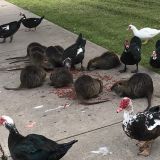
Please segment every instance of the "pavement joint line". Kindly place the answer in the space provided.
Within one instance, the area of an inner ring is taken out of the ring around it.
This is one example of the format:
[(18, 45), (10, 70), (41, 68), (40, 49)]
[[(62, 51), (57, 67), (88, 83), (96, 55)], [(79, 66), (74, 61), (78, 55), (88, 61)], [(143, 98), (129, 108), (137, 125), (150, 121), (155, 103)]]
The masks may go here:
[(89, 133), (99, 130), (112, 126), (119, 124), (124, 120), (122, 120), (111, 124), (100, 127), (86, 131), (73, 135), (60, 139), (55, 142), (57, 142), (71, 138), (75, 137)]

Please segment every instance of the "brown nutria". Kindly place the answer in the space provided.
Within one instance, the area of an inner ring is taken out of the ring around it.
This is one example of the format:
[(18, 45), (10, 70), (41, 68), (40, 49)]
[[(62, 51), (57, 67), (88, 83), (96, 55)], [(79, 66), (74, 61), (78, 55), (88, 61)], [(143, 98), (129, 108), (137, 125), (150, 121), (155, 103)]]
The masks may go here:
[(27, 66), (23, 69), (22, 70), (20, 74), (20, 81), (21, 83), (19, 87), (15, 88), (4, 87), (5, 89), (10, 90), (18, 90), (26, 88), (31, 89), (29, 88), (34, 88), (38, 87), (42, 85), (45, 79), (46, 75), (46, 73), (43, 68), (40, 67), (35, 65), (30, 65), (28, 66)]
[(106, 70), (114, 68), (120, 65), (120, 61), (118, 56), (114, 53), (109, 51), (106, 52), (101, 55), (102, 56), (96, 57), (94, 58), (89, 61), (87, 67), (88, 70), (102, 69)]
[[(46, 61), (46, 57), (42, 52), (37, 50), (37, 51), (32, 52), (32, 55), (31, 53), (30, 58), (27, 65), (35, 65), (41, 67), (47, 71), (48, 70), (52, 70), (50, 69), (54, 70), (53, 69), (52, 65), (51, 67), (48, 61)], [(14, 67), (9, 69), (8, 70), (8, 71), (12, 71), (19, 70), (23, 69), (25, 67)]]
[(49, 62), (55, 67), (63, 67), (63, 55), (64, 49), (60, 46), (49, 46), (46, 50), (46, 55), (48, 59)]
[(139, 98), (146, 97), (148, 101), (148, 105), (147, 110), (151, 105), (151, 100), (154, 88), (153, 87), (153, 83), (152, 79), (148, 74), (144, 73), (136, 73), (127, 80), (122, 80), (115, 83), (111, 88), (111, 90), (115, 92), (118, 95), (122, 97), (129, 96), (127, 97), (134, 98)]
[(50, 85), (55, 87), (56, 88), (64, 87), (69, 85), (73, 83), (73, 76), (72, 74), (68, 69), (64, 68), (57, 68), (54, 70), (55, 71), (51, 73), (50, 77), (51, 83)]
[(74, 86), (77, 97), (81, 104), (85, 104), (89, 105), (96, 104), (108, 101), (108, 99), (103, 100), (94, 102), (86, 101), (87, 100), (91, 98), (95, 98), (98, 97), (99, 93), (101, 93), (103, 90), (103, 84), (101, 80), (92, 78), (92, 77), (87, 75), (83, 75), (81, 76), (75, 81)]
[(10, 63), (10, 64), (19, 62), (24, 61), (28, 61), (29, 60), (32, 53), (36, 51), (43, 52), (41, 53), (45, 54), (46, 47), (41, 45), (42, 44), (35, 42), (30, 43), (27, 47), (27, 55), (25, 56), (19, 57), (15, 57), (6, 59), (6, 60), (10, 60), (15, 59), (15, 61), (11, 62)]

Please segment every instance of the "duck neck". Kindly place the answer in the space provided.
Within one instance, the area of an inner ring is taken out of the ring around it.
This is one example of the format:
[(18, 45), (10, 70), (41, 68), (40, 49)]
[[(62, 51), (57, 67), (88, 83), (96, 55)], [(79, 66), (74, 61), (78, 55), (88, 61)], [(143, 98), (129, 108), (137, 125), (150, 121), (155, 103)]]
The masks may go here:
[(132, 29), (132, 30), (135, 36), (136, 34), (137, 36), (138, 30), (134, 25)]
[(123, 117), (125, 122), (129, 121), (134, 115), (133, 109), (131, 105), (129, 109), (128, 107), (125, 111), (124, 109), (124, 113)]

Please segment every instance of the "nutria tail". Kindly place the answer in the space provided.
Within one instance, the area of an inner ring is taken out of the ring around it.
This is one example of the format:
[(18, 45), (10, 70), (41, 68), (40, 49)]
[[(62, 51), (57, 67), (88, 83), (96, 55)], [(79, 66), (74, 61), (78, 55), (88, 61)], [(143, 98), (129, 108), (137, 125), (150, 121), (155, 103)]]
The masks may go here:
[(21, 84), (20, 86), (16, 88), (12, 88), (4, 86), (3, 88), (7, 90), (12, 90), (16, 91), (17, 90), (21, 90), (22, 88)]
[(24, 67), (21, 67), (17, 68), (11, 68), (5, 69), (8, 71), (13, 71), (20, 70), (24, 69)]
[(26, 59), (21, 59), (13, 61), (8, 64), (11, 64), (21, 62), (29, 62), (31, 60), (28, 58), (24, 58)]
[(108, 99), (102, 99), (104, 100), (96, 101), (89, 101), (83, 100), (79, 103), (81, 104), (86, 105), (92, 105), (102, 103), (109, 101), (111, 100)]
[(6, 60), (19, 59), (24, 59), (28, 57), (26, 56), (23, 56), (19, 57), (11, 57), (4, 60)]

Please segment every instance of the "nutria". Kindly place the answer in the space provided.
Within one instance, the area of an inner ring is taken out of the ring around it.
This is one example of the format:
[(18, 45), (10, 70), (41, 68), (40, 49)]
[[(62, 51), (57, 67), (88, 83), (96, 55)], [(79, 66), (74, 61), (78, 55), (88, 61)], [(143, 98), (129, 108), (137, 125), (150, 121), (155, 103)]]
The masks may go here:
[[(46, 57), (42, 52), (37, 50), (37, 51), (32, 52), (32, 55), (31, 53), (30, 58), (27, 65), (35, 65), (41, 67), (47, 71), (48, 70), (53, 70), (53, 68), (47, 60), (46, 62)], [(24, 68), (25, 67), (14, 67), (13, 69), (11, 68), (7, 71), (11, 71), (20, 70)]]
[(51, 83), (50, 85), (56, 87), (54, 88), (58, 88), (68, 86), (73, 83), (73, 76), (72, 74), (68, 69), (64, 68), (57, 68), (51, 73), (50, 77)]
[(103, 84), (101, 80), (92, 78), (92, 77), (87, 75), (83, 75), (81, 76), (75, 81), (74, 86), (77, 97), (81, 104), (88, 104), (86, 105), (96, 104), (108, 101), (108, 99), (103, 100), (95, 102), (93, 102), (85, 101), (91, 98), (95, 98), (98, 97), (99, 93), (101, 93), (103, 90)]
[(120, 65), (120, 61), (118, 56), (114, 53), (109, 51), (108, 51), (104, 53), (100, 56), (94, 58), (89, 61), (87, 67), (88, 70), (102, 69), (106, 70), (114, 68)]
[(46, 50), (46, 55), (48, 59), (48, 60), (53, 66), (54, 67), (63, 67), (63, 54), (64, 50), (61, 46), (57, 45), (59, 46), (49, 46)]
[(31, 65), (27, 66), (23, 69), (22, 70), (20, 74), (20, 82), (21, 82), (20, 86), (16, 88), (12, 88), (4, 87), (5, 89), (10, 90), (18, 90), (26, 88), (31, 89), (29, 88), (34, 88), (38, 87), (42, 85), (45, 79), (46, 75), (46, 73), (43, 68), (40, 67), (35, 65)]
[(148, 105), (147, 110), (151, 105), (151, 100), (154, 88), (153, 87), (153, 83), (152, 79), (148, 74), (144, 73), (136, 73), (127, 80), (122, 80), (115, 83), (111, 88), (112, 92), (113, 91), (120, 96), (123, 97), (127, 96), (131, 98), (139, 98), (146, 97), (148, 101)]
[(27, 55), (26, 56), (16, 57), (5, 59), (8, 60), (17, 59), (15, 61), (11, 62), (10, 63), (10, 64), (19, 62), (24, 61), (28, 61), (29, 60), (32, 53), (36, 51), (43, 52), (41, 53), (45, 54), (46, 47), (41, 45), (42, 44), (35, 42), (30, 43), (27, 47)]

